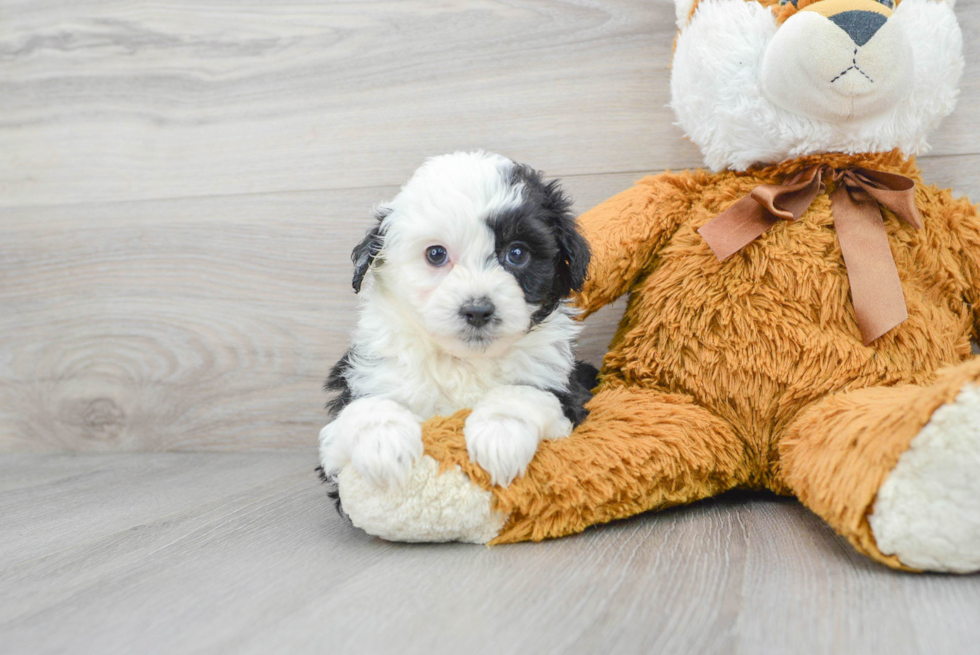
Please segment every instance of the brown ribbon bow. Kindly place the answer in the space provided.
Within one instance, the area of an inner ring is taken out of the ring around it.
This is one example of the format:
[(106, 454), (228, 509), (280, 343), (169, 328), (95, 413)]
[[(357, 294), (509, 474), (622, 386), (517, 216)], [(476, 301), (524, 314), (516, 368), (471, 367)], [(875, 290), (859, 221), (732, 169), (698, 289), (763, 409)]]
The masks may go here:
[(859, 167), (837, 170), (826, 164), (805, 169), (782, 185), (761, 185), (698, 230), (718, 259), (723, 261), (763, 234), (780, 220), (798, 220), (830, 180), (837, 185), (830, 197), (834, 223), (846, 266), (856, 318), (866, 346), (908, 318), (906, 303), (880, 210), (884, 206), (914, 228), (922, 229), (922, 221), (914, 199), (914, 181), (908, 177)]

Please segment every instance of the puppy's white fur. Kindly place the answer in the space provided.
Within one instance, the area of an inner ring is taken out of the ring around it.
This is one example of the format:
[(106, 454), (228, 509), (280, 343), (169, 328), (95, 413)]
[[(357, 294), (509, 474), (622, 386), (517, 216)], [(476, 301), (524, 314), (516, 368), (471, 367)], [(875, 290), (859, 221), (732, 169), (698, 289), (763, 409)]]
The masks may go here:
[[(393, 201), (382, 206), (384, 245), (361, 290), (360, 317), (353, 337), (352, 360), (346, 379), (355, 399), (320, 434), (321, 463), (327, 473), (336, 472), (349, 463), (367, 481), (381, 488), (404, 484), (422, 453), (420, 420), (473, 407), (464, 430), (470, 457), (490, 474), (495, 484), (506, 485), (525, 471), (541, 439), (566, 437), (572, 427), (555, 396), (539, 389), (565, 390), (574, 362), (572, 344), (580, 328), (564, 304), (532, 329), (532, 316), (537, 307), (526, 303), (520, 284), (496, 261), (494, 234), (485, 219), (522, 203), (523, 185), (509, 182), (514, 163), (502, 156), (483, 153), (457, 153), (429, 160), (413, 176)], [(469, 339), (459, 306), (473, 297), (490, 297), (500, 316), (490, 339)], [(447, 248), (451, 264), (433, 268), (423, 256), (432, 244)]]

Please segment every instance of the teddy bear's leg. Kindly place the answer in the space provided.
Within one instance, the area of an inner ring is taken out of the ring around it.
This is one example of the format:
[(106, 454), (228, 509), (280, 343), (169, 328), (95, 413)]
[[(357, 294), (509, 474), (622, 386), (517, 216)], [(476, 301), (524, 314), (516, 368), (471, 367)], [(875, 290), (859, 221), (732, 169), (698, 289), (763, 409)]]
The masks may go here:
[(940, 371), (932, 384), (869, 388), (829, 396), (809, 406), (786, 430), (780, 444), (780, 481), (863, 553), (893, 568), (963, 572), (980, 571), (980, 358)]
[(684, 396), (637, 389), (620, 388), (601, 391), (589, 402), (590, 417), (568, 437), (542, 441), (526, 472), (506, 487), (491, 484), (490, 475), (469, 459), (463, 431), (468, 411), (432, 419), (423, 425), (424, 456), (416, 466), (409, 483), (400, 489), (381, 490), (366, 484), (349, 465), (339, 476), (339, 489), (343, 507), (355, 524), (372, 534), (399, 541), (457, 541), (503, 543), (550, 538), (576, 533), (590, 526), (647, 511), (692, 502), (735, 487), (749, 479), (744, 446), (729, 424)]
[(445, 473), (462, 472), (477, 488), (491, 495), (494, 510), (506, 518), (491, 543), (502, 543), (558, 537), (579, 532), (592, 525), (630, 516), (641, 512), (691, 502), (734, 487), (747, 478), (743, 443), (727, 423), (684, 396), (637, 389), (619, 388), (601, 391), (591, 400), (589, 418), (566, 438), (542, 441), (525, 474), (505, 487), (491, 484), (489, 475), (468, 458), (463, 432), (465, 413), (428, 422), (423, 429), (426, 456), (436, 461)]

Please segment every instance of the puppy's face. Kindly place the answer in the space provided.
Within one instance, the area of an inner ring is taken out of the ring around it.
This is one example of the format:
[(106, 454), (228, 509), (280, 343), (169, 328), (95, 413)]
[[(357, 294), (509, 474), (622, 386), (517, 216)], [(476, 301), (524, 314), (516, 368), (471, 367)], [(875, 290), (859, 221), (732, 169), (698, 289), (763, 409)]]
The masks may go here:
[(560, 300), (583, 284), (588, 262), (588, 247), (577, 231), (567, 202), (556, 183), (544, 184), (539, 173), (496, 154), (458, 153), (431, 159), (418, 170), (394, 200), (380, 208), (380, 223), (355, 250), (355, 290), (370, 269), (372, 290), (384, 294), (406, 318), (421, 327), (434, 343), (455, 356), (500, 355), (558, 307)]

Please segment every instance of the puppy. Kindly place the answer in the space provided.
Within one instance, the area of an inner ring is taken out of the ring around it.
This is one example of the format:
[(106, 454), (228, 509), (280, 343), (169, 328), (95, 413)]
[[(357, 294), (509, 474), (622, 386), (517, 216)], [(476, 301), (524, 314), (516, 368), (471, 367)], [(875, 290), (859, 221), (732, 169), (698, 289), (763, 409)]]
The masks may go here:
[(378, 207), (377, 223), (353, 252), (353, 288), (360, 296), (360, 314), (350, 349), (331, 371), (325, 387), (338, 395), (327, 405), (334, 420), (319, 433), (322, 474), (331, 479), (349, 462), (364, 479), (383, 489), (403, 484), (423, 452), (420, 423), (427, 418), (473, 408), (463, 428), (469, 457), (489, 473), (494, 484), (505, 486), (525, 471), (541, 440), (565, 437), (588, 414), (583, 407), (595, 382), (596, 369), (573, 359), (573, 342), (580, 328), (563, 299), (583, 284), (589, 261), (589, 246), (577, 230), (570, 207), (557, 182), (544, 183), (541, 173), (499, 155), (479, 152), (446, 155), (427, 160), (391, 202)]

